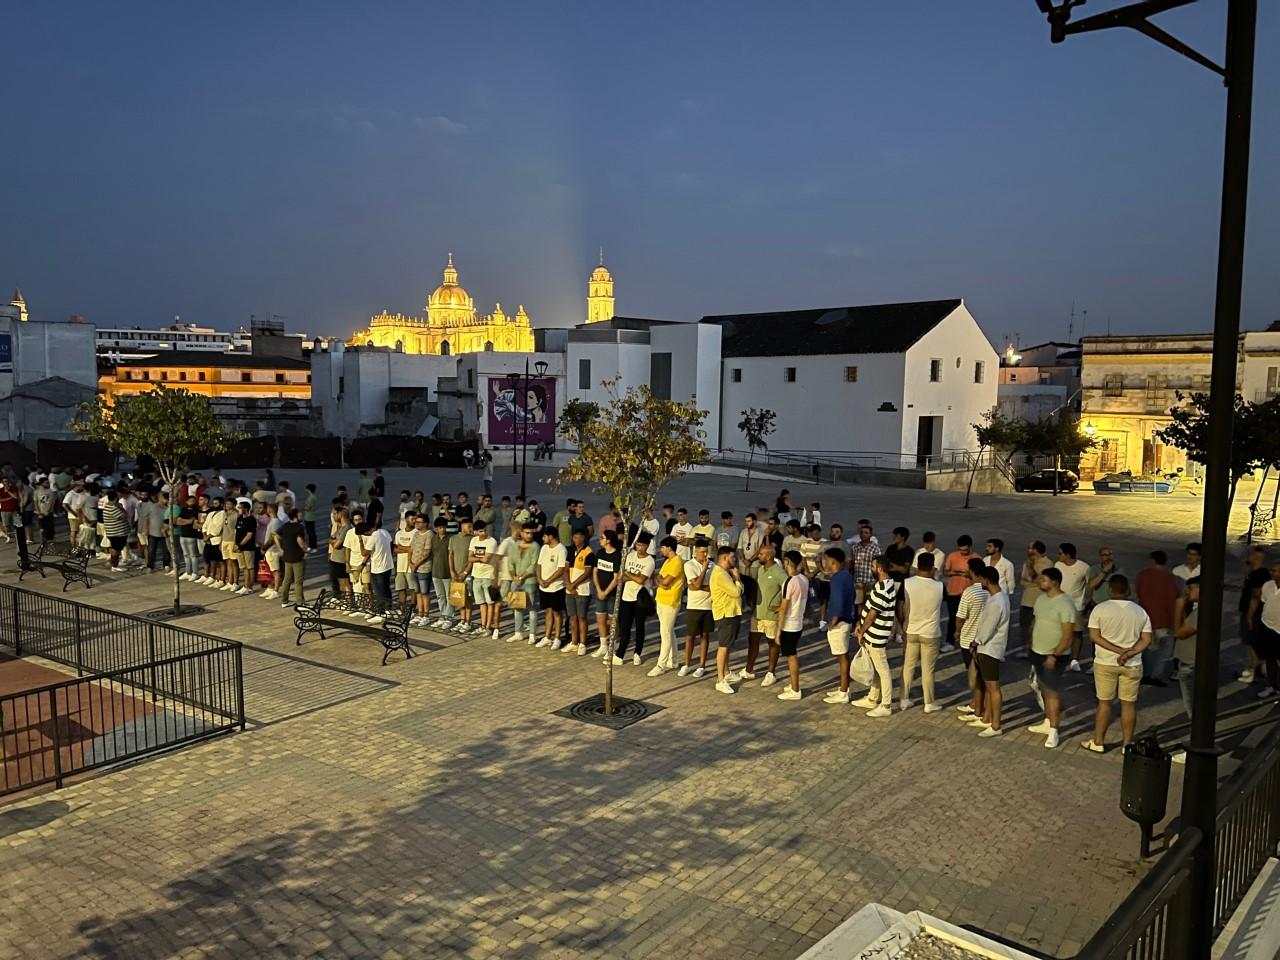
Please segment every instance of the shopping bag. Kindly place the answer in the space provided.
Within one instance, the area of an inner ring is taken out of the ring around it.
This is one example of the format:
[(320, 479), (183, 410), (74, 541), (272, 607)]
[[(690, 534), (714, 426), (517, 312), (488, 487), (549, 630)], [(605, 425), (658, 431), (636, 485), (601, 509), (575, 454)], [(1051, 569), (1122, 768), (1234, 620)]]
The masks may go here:
[(451, 581), (449, 589), (449, 605), (454, 608), (461, 608), (466, 606), (468, 598), (466, 584), (460, 581)]
[(876, 673), (869, 651), (866, 647), (861, 646), (850, 664), (850, 676), (860, 684), (870, 686), (875, 679)]
[(270, 568), (266, 560), (264, 559), (259, 561), (257, 569), (256, 580), (259, 583), (271, 585), (275, 582)]
[(528, 596), (523, 589), (511, 591), (508, 596), (507, 601), (508, 606), (513, 610), (525, 610), (528, 606)]

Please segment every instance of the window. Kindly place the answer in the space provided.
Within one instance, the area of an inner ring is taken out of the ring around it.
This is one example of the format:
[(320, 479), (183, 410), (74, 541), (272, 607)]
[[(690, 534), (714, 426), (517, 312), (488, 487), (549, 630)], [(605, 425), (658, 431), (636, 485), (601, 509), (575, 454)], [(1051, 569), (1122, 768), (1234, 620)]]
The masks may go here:
[(1165, 379), (1162, 375), (1156, 374), (1147, 375), (1146, 384), (1146, 390), (1148, 401), (1154, 402), (1160, 400), (1165, 387)]
[(241, 381), (246, 383), (251, 382), (251, 373), (248, 371), (241, 371)]
[(588, 358), (580, 358), (578, 365), (579, 390), (589, 390), (591, 386), (591, 360)]
[(796, 382), (796, 367), (787, 367), (784, 371), (784, 378), (785, 382)]
[(286, 382), (286, 377), (284, 373), (277, 372), (274, 376), (275, 383), (282, 384)]
[(858, 366), (845, 366), (844, 381), (852, 383), (857, 382), (858, 378)]
[(198, 373), (198, 381), (202, 382), (206, 381), (206, 373), (202, 371)]
[(185, 371), (183, 371), (178, 373), (178, 379), (185, 382), (187, 379), (187, 375)]
[(930, 359), (930, 382), (941, 382), (942, 378), (942, 360), (938, 358)]
[(492, 341), (486, 341), (484, 347), (484, 352), (494, 352), (494, 345)]
[(475, 373), (474, 369), (467, 369), (467, 385), (468, 389), (474, 389), (475, 385), (474, 378)]
[(655, 398), (662, 400), (670, 400), (672, 384), (672, 353), (668, 352), (652, 353), (650, 359), (650, 388)]
[(974, 371), (974, 383), (979, 384), (983, 383), (985, 379), (985, 362), (980, 360), (975, 362)]
[(742, 368), (731, 368), (731, 382), (738, 383), (742, 382)]
[(1103, 390), (1104, 396), (1111, 397), (1119, 397), (1123, 395), (1124, 378), (1122, 374), (1106, 374), (1103, 380)]
[(1018, 383), (1018, 373), (1011, 371), (1008, 375), (1010, 383)]
[(1280, 367), (1268, 367), (1267, 373), (1266, 390), (1266, 396), (1268, 399), (1277, 395), (1280, 390)]

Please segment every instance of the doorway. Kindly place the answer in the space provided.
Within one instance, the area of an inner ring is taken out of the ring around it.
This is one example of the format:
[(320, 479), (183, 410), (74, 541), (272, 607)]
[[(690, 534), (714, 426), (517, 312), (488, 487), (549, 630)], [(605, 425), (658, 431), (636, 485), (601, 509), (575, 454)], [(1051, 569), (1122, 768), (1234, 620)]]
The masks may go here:
[(943, 424), (943, 416), (920, 416), (918, 419), (917, 446), (917, 467), (923, 468), (927, 466), (929, 458), (940, 455), (942, 446)]

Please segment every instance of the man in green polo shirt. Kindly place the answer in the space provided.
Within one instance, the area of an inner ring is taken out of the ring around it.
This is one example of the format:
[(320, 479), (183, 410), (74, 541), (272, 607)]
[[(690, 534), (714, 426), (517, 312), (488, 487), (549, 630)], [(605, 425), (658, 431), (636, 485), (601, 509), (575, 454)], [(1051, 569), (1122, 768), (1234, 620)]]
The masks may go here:
[[(742, 674), (743, 681), (752, 680), (755, 676), (753, 670), (759, 651), (762, 636), (772, 646), (779, 644), (780, 635), (778, 615), (786, 576), (785, 570), (776, 558), (774, 543), (764, 538), (757, 549), (758, 564), (753, 571), (756, 583), (756, 597), (748, 640), (748, 648), (745, 669)], [(768, 671), (762, 681), (762, 686), (771, 686), (777, 681), (774, 672)], [(776, 657), (771, 657), (769, 662), (776, 662)]]
[(1063, 576), (1060, 570), (1050, 567), (1040, 572), (1037, 582), (1039, 593), (1035, 601), (1030, 656), (1035, 682), (1033, 689), (1045, 712), (1044, 722), (1027, 728), (1032, 732), (1046, 735), (1045, 748), (1056, 748), (1060, 742), (1058, 730), (1061, 711), (1061, 680), (1069, 661), (1077, 614), (1074, 601), (1061, 590)]

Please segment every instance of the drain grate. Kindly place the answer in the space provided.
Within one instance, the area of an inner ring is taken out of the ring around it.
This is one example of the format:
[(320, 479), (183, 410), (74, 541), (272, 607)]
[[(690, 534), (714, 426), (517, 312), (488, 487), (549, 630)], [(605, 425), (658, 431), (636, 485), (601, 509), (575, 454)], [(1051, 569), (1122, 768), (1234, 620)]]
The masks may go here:
[(164, 622), (203, 614), (209, 611), (206, 606), (185, 604), (180, 607), (180, 612), (175, 614), (171, 606), (145, 611), (137, 615), (144, 618), (160, 622)]
[(640, 700), (636, 700), (615, 696), (613, 700), (614, 711), (612, 715), (605, 714), (604, 694), (597, 694), (553, 712), (553, 715), (618, 730), (625, 728), (662, 710), (663, 706)]

